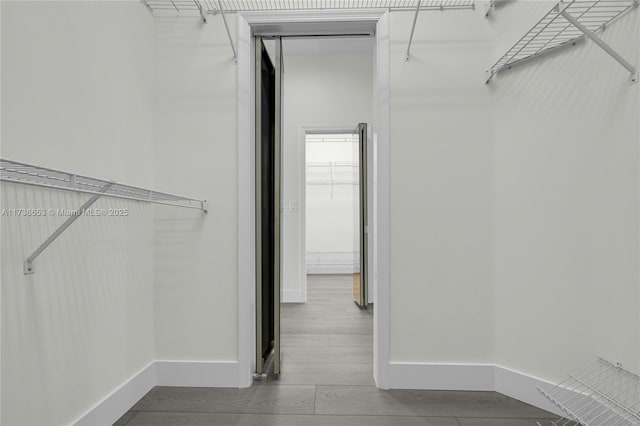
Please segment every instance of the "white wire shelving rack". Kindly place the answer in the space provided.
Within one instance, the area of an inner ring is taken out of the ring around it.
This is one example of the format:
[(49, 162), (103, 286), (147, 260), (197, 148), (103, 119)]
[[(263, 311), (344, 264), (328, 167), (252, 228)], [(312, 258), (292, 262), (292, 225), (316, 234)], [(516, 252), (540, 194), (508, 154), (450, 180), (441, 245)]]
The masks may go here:
[(170, 11), (198, 15), (201, 11), (206, 14), (230, 13), (264, 11), (307, 10), (381, 8), (388, 9), (392, 11), (413, 11), (420, 3), (420, 10), (437, 10), (470, 9), (475, 8), (475, 0), (346, 0), (220, 0), (140, 0), (152, 11)]
[(598, 37), (598, 34), (624, 14), (630, 10), (638, 8), (639, 0), (573, 0), (569, 1), (560, 1), (504, 54), (486, 73), (486, 79), (487, 83), (496, 75), (504, 71), (569, 47), (574, 46), (589, 38), (630, 72), (632, 84), (638, 81), (638, 70)]
[(359, 168), (358, 164), (350, 162), (328, 161), (330, 162), (313, 162), (307, 163), (305, 167), (306, 171), (306, 185), (310, 188), (330, 187), (330, 199), (334, 198), (336, 187), (344, 188), (349, 186), (353, 187), (359, 185)]
[[(237, 60), (237, 51), (226, 18), (226, 13), (273, 11), (302, 11), (348, 9), (388, 9), (392, 11), (414, 11), (414, 15), (405, 60), (408, 61), (410, 57), (410, 49), (419, 12), (424, 11), (435, 11), (475, 9), (477, 0), (140, 0), (153, 14), (172, 13), (187, 16), (199, 16), (206, 24), (208, 15), (221, 15), (224, 23), (235, 60)], [(493, 0), (498, 2), (507, 0)]]
[(168, 193), (155, 191), (138, 187), (80, 175), (72, 173), (5, 159), (0, 159), (0, 180), (16, 184), (22, 184), (90, 194), (93, 195), (80, 208), (72, 210), (65, 222), (56, 229), (24, 262), (24, 274), (30, 274), (34, 272), (33, 261), (76, 220), (87, 212), (90, 206), (103, 196), (188, 208), (201, 210), (206, 213), (208, 209), (207, 201)]
[(306, 163), (306, 170), (307, 176), (306, 185), (354, 185), (358, 184), (358, 165), (350, 162), (326, 162), (322, 163)]
[(586, 426), (640, 426), (640, 376), (625, 369), (620, 365), (600, 358), (593, 363), (556, 386), (545, 389), (538, 387), (539, 392), (566, 414), (565, 418), (549, 423), (556, 426), (572, 425), (576, 424)]

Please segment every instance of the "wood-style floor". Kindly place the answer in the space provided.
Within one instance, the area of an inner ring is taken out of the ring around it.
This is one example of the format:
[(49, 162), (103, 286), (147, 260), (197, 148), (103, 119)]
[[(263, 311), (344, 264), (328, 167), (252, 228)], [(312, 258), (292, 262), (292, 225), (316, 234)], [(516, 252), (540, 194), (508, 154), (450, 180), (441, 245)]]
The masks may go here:
[(553, 415), (494, 392), (469, 392), (398, 390), (384, 391), (376, 388), (372, 376), (372, 309), (361, 311), (352, 300), (352, 278), (348, 276), (310, 276), (308, 282), (308, 304), (284, 304), (282, 310), (282, 373), (279, 378), (254, 383), (253, 387), (242, 389), (155, 387), (115, 424), (119, 426), (206, 426), (359, 426), (537, 426), (537, 421), (548, 426)]

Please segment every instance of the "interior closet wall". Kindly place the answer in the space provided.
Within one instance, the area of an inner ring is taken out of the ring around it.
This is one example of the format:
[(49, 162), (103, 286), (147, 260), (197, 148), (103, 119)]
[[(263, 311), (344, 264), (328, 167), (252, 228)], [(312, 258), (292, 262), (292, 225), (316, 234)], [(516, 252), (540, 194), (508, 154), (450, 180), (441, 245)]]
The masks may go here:
[[(25, 277), (22, 265), (26, 257), (64, 221), (65, 217), (1, 217), (2, 360), (1, 364), (2, 412), (1, 423), (8, 425), (69, 424), (153, 360), (153, 226), (151, 206), (143, 203), (103, 198), (93, 205), (97, 208), (128, 208), (128, 217), (81, 217), (34, 262), (36, 273)], [(146, 187), (153, 187), (153, 78), (153, 19), (139, 2), (2, 2), (2, 77), (1, 157)], [(89, 195), (4, 183), (0, 183), (1, 208), (77, 209)]]
[[(185, 211), (162, 207), (156, 209), (155, 228), (155, 337), (156, 357), (160, 360), (237, 361), (237, 197), (236, 68), (221, 16), (211, 17), (206, 25), (200, 18), (179, 16), (154, 18), (155, 43), (156, 103), (154, 167), (156, 185), (170, 192), (190, 193), (210, 201), (210, 211), (204, 216), (198, 211)], [(230, 30), (235, 34), (236, 19), (229, 18)]]
[[(594, 43), (586, 43), (498, 76), (489, 87), (495, 111), (495, 243), (494, 274), (495, 290), (494, 327), (496, 334), (496, 363), (552, 380), (559, 380), (579, 366), (589, 364), (599, 355), (621, 362), (632, 370), (640, 370), (640, 321), (640, 283), (638, 273), (639, 192), (640, 84), (629, 85), (629, 73)], [(511, 47), (507, 44), (524, 34), (550, 6), (548, 2), (518, 2), (501, 7), (491, 19), (496, 33), (494, 59)], [(635, 9), (599, 35), (632, 64), (640, 65), (640, 11)]]
[[(303, 223), (301, 219), (301, 193), (305, 189), (301, 187), (302, 159), (301, 152), (303, 141), (302, 128), (308, 126), (314, 127), (333, 126), (351, 126), (355, 130), (359, 122), (372, 122), (373, 112), (373, 39), (328, 39), (311, 40), (284, 40), (284, 88), (283, 105), (284, 110), (283, 139), (284, 172), (283, 189), (284, 212), (283, 219), (283, 257), (286, 261), (283, 266), (283, 301), (302, 301), (301, 278), (307, 272), (302, 268), (305, 248), (301, 246), (301, 235)], [(316, 229), (313, 234), (323, 233), (328, 239), (336, 233), (334, 229)], [(292, 201), (299, 207), (295, 212), (290, 208)]]
[(409, 363), (483, 363), (492, 361), (493, 339), (492, 255), (493, 131), (490, 91), (483, 83), (483, 70), (490, 66), (493, 42), (491, 28), (479, 7), (474, 11), (422, 12), (418, 19), (409, 62), (404, 61), (413, 13), (396, 12), (391, 14), (390, 161), (390, 240), (391, 248), (390, 271), (390, 354), (392, 362)]

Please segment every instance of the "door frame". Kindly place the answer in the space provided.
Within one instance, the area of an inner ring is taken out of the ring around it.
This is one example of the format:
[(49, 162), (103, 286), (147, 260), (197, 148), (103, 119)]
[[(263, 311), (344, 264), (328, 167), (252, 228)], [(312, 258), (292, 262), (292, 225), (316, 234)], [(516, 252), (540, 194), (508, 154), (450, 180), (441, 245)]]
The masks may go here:
[[(299, 205), (300, 220), (299, 245), (301, 251), (300, 268), (301, 295), (304, 303), (307, 303), (307, 273), (306, 269), (307, 265), (306, 244), (306, 134), (344, 134), (353, 133), (355, 128), (353, 125), (319, 126), (307, 126), (305, 125), (300, 127), (299, 138), (301, 144), (299, 160), (300, 164), (300, 183), (298, 199), (300, 200)], [(366, 142), (370, 144), (370, 136)], [(367, 208), (371, 208), (370, 204)], [(369, 245), (370, 250), (372, 245)]]
[(238, 247), (238, 294), (238, 383), (240, 387), (250, 387), (255, 369), (255, 187), (255, 159), (254, 142), (255, 138), (254, 49), (252, 29), (266, 26), (282, 33), (301, 24), (314, 22), (320, 30), (325, 25), (327, 33), (341, 34), (340, 26), (345, 28), (345, 32), (356, 23), (371, 23), (375, 25), (374, 102), (374, 122), (370, 124), (372, 178), (370, 182), (372, 197), (369, 233), (373, 249), (369, 252), (371, 273), (369, 283), (374, 290), (374, 344), (373, 375), (378, 387), (387, 389), (389, 385), (389, 230), (390, 226), (389, 209), (389, 145), (390, 125), (389, 106), (390, 72), (390, 18), (388, 9), (364, 9), (356, 10), (283, 11), (239, 13), (237, 17), (238, 49), (237, 81), (238, 121), (237, 169)]

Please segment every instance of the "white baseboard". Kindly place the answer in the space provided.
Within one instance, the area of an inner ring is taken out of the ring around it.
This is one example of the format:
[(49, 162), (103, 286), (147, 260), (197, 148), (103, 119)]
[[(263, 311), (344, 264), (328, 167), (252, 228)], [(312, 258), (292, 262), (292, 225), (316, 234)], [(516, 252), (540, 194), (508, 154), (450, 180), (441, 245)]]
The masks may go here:
[(544, 389), (549, 389), (555, 385), (548, 381), (514, 370), (496, 365), (495, 372), (495, 391), (537, 407), (554, 413), (560, 416), (564, 415), (559, 408), (554, 405), (538, 392), (537, 387), (539, 386)]
[(501, 366), (489, 364), (446, 364), (422, 363), (390, 362), (388, 376), (391, 389), (457, 390), (478, 391), (494, 391), (561, 416), (561, 411), (542, 396), (537, 390), (537, 386), (550, 387), (553, 383)]
[(116, 421), (125, 413), (148, 392), (156, 385), (155, 367), (155, 363), (151, 362), (110, 394), (90, 409), (72, 424), (78, 426), (112, 425)]
[(306, 270), (308, 274), (353, 274), (359, 266), (359, 254), (352, 252), (306, 252)]
[(123, 415), (147, 393), (156, 386), (222, 387), (238, 387), (238, 361), (221, 362), (193, 361), (153, 361), (106, 397), (90, 409), (72, 424), (78, 426), (111, 425)]
[(238, 387), (238, 361), (156, 361), (156, 386), (173, 386), (196, 387)]
[(494, 366), (479, 364), (450, 364), (416, 363), (390, 362), (388, 373), (390, 388), (403, 389), (455, 390), (488, 391), (494, 391)]
[(302, 289), (290, 290), (284, 289), (282, 292), (282, 303), (305, 303), (306, 301)]
[[(494, 391), (556, 414), (561, 415), (560, 411), (537, 392), (537, 386), (554, 386), (549, 382), (505, 367), (488, 364), (447, 364), (390, 362), (388, 374), (390, 389), (464, 390), (469, 391)], [(149, 391), (156, 386), (223, 387), (238, 388), (238, 361), (171, 361), (163, 360), (150, 363), (75, 421), (72, 425), (81, 426), (113, 424)]]

